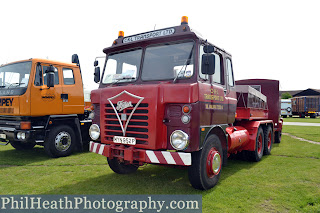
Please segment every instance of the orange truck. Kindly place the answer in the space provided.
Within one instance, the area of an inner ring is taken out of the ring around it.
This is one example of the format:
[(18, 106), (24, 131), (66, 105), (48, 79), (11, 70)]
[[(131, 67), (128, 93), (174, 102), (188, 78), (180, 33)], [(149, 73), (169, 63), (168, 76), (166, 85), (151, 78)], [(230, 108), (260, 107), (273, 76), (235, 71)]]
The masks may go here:
[(90, 118), (93, 113), (88, 106), (85, 108), (84, 93), (80, 65), (78, 57), (75, 53), (72, 57), (72, 63), (65, 63), (56, 61), (41, 59), (32, 59), (14, 62), (0, 66), (0, 137), (1, 145), (7, 145), (10, 143), (15, 149), (20, 150), (32, 149), (36, 145), (40, 145), (44, 146), (46, 153), (52, 157), (62, 157), (70, 155), (76, 150), (82, 150), (84, 146), (88, 144), (89, 139), (88, 128), (91, 124)]

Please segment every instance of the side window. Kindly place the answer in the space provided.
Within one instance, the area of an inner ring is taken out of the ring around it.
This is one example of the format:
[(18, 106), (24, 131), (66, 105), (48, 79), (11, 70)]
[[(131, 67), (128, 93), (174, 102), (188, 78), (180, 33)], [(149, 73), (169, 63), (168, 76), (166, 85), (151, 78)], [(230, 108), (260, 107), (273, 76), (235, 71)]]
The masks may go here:
[[(212, 82), (221, 84), (225, 84), (224, 83), (222, 76), (223, 76), (221, 66), (221, 58), (219, 54), (213, 53), (211, 53), (215, 55), (215, 72), (211, 77)], [(200, 74), (199, 72), (200, 78), (204, 79), (208, 79), (209, 78), (208, 75), (206, 75), (202, 74), (201, 69), (202, 59), (202, 55), (205, 54), (203, 50), (203, 46), (200, 47), (200, 52), (199, 57), (200, 55), (199, 62), (199, 66)]]
[(42, 75), (42, 66), (39, 64), (37, 64), (36, 69), (35, 79), (34, 84), (35, 86), (39, 86), (43, 85), (43, 81), (41, 80), (43, 80)]
[[(35, 81), (34, 82), (35, 86), (39, 86), (46, 85), (47, 83), (47, 70), (49, 70), (49, 66), (41, 66), (39, 63), (36, 67)], [(55, 85), (58, 85), (59, 83), (59, 79), (58, 70), (55, 66), (54, 68), (56, 70), (54, 71), (55, 77)]]
[(75, 84), (74, 76), (73, 71), (72, 69), (68, 68), (63, 68), (63, 74), (64, 84), (67, 85), (71, 85)]
[(227, 65), (228, 81), (228, 85), (233, 87), (234, 85), (234, 79), (232, 67), (232, 63), (230, 59), (228, 57), (227, 61)]

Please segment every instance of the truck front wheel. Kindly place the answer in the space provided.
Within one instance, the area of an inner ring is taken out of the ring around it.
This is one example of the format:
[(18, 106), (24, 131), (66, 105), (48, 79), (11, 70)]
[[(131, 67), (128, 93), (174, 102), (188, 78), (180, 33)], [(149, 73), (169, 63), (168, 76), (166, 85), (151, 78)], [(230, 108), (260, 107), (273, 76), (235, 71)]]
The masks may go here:
[(116, 173), (121, 174), (127, 174), (134, 173), (138, 168), (138, 166), (130, 164), (125, 164), (124, 162), (120, 162), (118, 159), (114, 158), (113, 159), (107, 158), (108, 163), (110, 168)]
[(221, 143), (219, 137), (216, 135), (210, 135), (207, 139), (203, 148), (199, 151), (192, 153), (192, 165), (188, 168), (188, 172), (189, 180), (192, 186), (197, 189), (204, 190), (210, 189), (216, 185), (220, 177), (221, 172), (223, 155)]
[(33, 148), (36, 144), (34, 143), (24, 143), (20, 141), (10, 141), (10, 143), (12, 146), (13, 147), (18, 150), (29, 150)]
[(44, 144), (44, 147), (47, 154), (52, 157), (63, 157), (68, 156), (74, 152), (75, 146), (76, 141), (74, 140), (76, 139), (75, 134), (72, 128), (68, 126), (64, 125), (59, 126), (55, 127), (49, 132), (47, 139)]

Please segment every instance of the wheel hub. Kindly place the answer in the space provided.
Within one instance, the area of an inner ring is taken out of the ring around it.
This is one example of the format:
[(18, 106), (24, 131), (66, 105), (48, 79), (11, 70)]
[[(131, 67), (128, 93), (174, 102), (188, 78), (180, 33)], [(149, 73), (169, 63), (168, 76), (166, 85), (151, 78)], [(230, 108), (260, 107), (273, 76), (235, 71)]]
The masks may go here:
[(64, 151), (68, 150), (71, 145), (71, 137), (69, 133), (67, 132), (60, 132), (55, 138), (55, 147), (60, 151)]
[(218, 175), (221, 169), (221, 164), (222, 162), (220, 153), (214, 148), (213, 148), (209, 151), (207, 159), (207, 173), (208, 177), (212, 178), (213, 176)]

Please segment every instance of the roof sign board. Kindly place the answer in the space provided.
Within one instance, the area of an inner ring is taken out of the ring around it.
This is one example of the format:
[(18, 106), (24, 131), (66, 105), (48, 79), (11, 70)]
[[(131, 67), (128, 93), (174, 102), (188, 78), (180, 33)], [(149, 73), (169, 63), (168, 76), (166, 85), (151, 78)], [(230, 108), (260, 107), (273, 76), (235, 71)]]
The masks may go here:
[(123, 43), (128, 43), (143, 40), (153, 38), (165, 36), (174, 34), (175, 30), (174, 28), (169, 28), (167, 29), (159, 30), (145, 33), (132, 36), (126, 37), (123, 39)]

